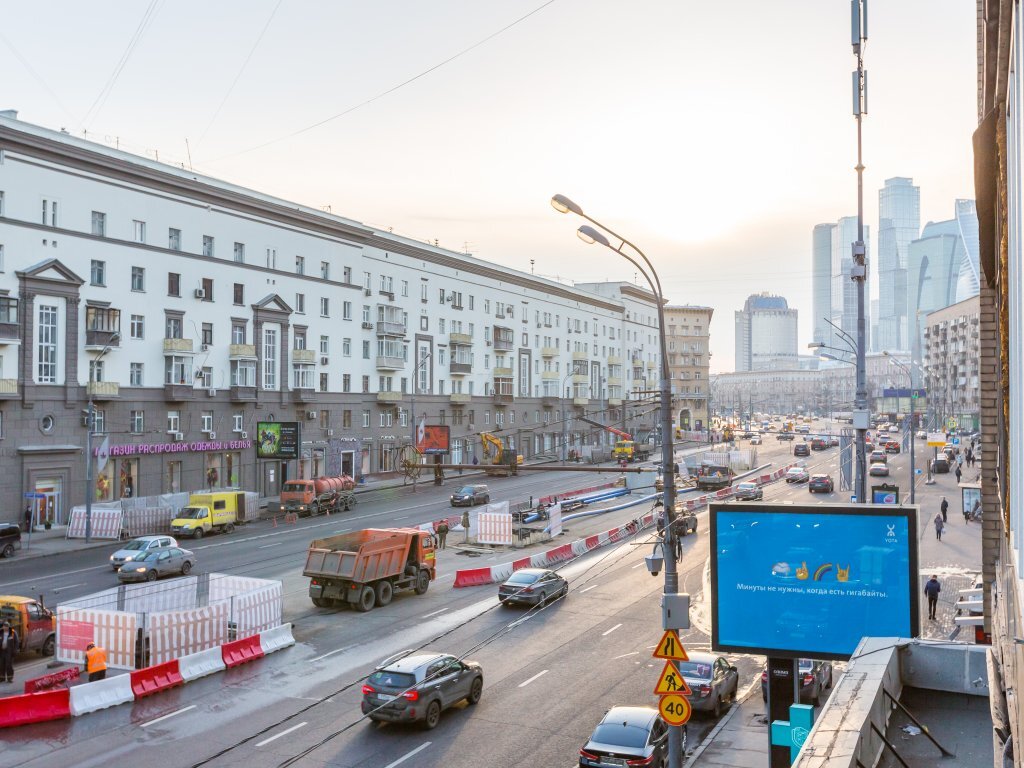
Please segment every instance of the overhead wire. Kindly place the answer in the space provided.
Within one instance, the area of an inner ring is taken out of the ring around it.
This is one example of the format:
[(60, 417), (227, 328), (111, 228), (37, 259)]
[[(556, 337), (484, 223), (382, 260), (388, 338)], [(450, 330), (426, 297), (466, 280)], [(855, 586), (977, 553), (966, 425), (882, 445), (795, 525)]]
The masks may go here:
[(54, 101), (70, 120), (74, 121), (74, 116), (41, 76), (37, 73), (30, 63), (19, 51), (7, 37), (0, 32), (0, 39), (18, 60), (30, 75)]

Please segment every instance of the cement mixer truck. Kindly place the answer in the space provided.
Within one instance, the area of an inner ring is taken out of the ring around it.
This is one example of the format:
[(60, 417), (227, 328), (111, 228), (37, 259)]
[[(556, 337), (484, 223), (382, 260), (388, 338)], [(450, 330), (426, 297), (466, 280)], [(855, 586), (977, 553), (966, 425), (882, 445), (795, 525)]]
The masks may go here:
[(312, 479), (297, 479), (289, 480), (284, 483), (280, 497), (282, 511), (295, 513), (301, 516), (314, 516), (323, 513), (336, 513), (350, 510), (357, 503), (354, 491), (355, 484), (353, 479), (346, 475), (334, 477), (320, 477)]

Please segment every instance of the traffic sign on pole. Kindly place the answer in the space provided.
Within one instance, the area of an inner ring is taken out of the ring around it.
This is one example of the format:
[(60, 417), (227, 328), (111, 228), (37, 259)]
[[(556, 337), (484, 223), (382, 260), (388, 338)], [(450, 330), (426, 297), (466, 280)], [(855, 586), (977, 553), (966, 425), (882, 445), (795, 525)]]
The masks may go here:
[(691, 707), (688, 700), (684, 695), (678, 694), (670, 694), (661, 697), (659, 708), (661, 714), (666, 723), (676, 726), (680, 726), (686, 723), (690, 719), (691, 711)]
[(669, 659), (683, 661), (689, 660), (685, 650), (679, 639), (677, 631), (667, 629), (652, 655), (656, 658)]
[(958, 424), (957, 420), (951, 417), (946, 420), (947, 428), (951, 430), (957, 428)]
[(688, 686), (684, 678), (672, 661), (667, 661), (661, 675), (654, 689), (655, 695), (664, 695), (675, 694), (690, 695), (692, 692)]

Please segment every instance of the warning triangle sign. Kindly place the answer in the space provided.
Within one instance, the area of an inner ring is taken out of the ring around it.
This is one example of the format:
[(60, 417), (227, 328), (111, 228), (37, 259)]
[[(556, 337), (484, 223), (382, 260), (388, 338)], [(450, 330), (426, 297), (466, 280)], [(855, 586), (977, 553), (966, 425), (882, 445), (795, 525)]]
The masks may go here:
[(652, 655), (656, 658), (669, 659), (683, 661), (689, 661), (688, 656), (675, 630), (667, 630), (660, 641)]
[(659, 679), (654, 689), (655, 695), (679, 694), (687, 696), (692, 693), (682, 676), (671, 661), (667, 661)]

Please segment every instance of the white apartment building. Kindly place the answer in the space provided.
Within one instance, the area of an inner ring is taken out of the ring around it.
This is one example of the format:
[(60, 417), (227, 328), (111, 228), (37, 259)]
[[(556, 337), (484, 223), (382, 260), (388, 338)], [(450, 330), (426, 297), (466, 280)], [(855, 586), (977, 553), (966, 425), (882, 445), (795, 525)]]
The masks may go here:
[[(0, 447), (9, 470), (0, 481), (0, 502), (17, 509), (25, 492), (41, 493), (40, 512), (60, 523), (72, 505), (83, 503), (86, 431), (81, 416), (90, 396), (97, 411), (96, 430), (110, 441), (111, 459), (96, 480), (94, 500), (192, 490), (214, 485), (237, 486), (274, 497), (286, 478), (343, 472), (356, 476), (393, 471), (398, 449), (410, 443), (418, 421), (450, 426), (452, 463), (482, 459), (480, 433), (489, 431), (526, 457), (560, 448), (565, 416), (571, 441), (583, 441), (593, 428), (577, 418), (654, 421), (630, 399), (657, 386), (658, 324), (653, 294), (622, 282), (567, 286), (369, 227), (360, 223), (20, 121), (13, 112), (0, 112)], [(258, 421), (298, 421), (302, 428), (302, 455), (298, 462), (257, 460), (253, 441)]]

